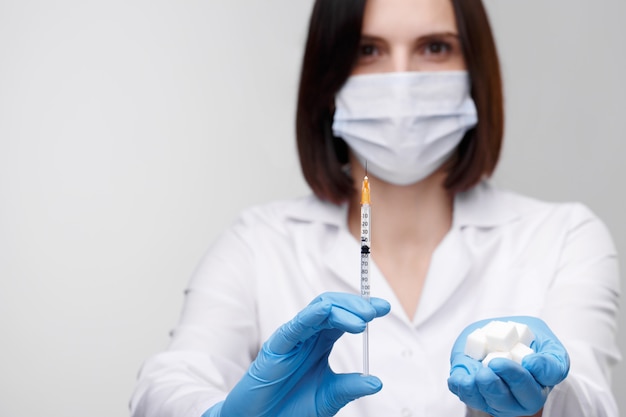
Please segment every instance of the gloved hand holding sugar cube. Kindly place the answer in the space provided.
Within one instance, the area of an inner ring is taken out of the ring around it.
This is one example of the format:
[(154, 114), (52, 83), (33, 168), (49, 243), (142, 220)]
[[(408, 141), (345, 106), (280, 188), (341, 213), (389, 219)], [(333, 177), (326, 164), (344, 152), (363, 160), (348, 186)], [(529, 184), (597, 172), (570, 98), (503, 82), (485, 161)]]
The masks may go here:
[[(566, 350), (544, 321), (538, 318), (526, 316), (484, 319), (466, 327), (457, 339), (451, 351), (451, 369), (448, 384), (450, 390), (468, 406), (496, 417), (516, 415), (533, 415), (542, 408), (552, 387), (560, 382), (567, 376), (569, 369), (569, 357)], [(500, 360), (503, 357), (510, 360)]]

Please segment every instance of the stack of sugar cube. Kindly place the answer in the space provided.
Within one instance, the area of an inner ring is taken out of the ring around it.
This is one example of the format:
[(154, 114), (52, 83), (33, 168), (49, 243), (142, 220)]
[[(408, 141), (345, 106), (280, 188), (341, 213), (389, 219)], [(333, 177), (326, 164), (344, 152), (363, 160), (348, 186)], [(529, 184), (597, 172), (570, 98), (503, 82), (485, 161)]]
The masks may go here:
[(534, 339), (534, 335), (527, 325), (511, 321), (503, 321), (493, 320), (483, 327), (475, 330), (468, 335), (465, 348), (465, 354), (479, 361), (486, 367), (491, 360), (495, 358), (504, 358), (513, 360), (521, 364), (522, 358), (534, 352), (530, 345)]

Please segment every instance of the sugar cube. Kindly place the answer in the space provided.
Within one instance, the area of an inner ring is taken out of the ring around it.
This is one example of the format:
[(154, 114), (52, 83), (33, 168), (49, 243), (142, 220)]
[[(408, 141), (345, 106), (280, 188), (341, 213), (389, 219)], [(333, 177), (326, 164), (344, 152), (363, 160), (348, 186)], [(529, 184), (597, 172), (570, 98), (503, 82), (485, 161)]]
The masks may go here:
[(526, 345), (520, 342), (515, 345), (510, 351), (511, 357), (514, 361), (521, 364), (523, 358), (528, 355), (534, 353), (534, 350), (529, 347)]
[(534, 339), (534, 336), (532, 332), (529, 327), (525, 324), (511, 321), (510, 323), (513, 323), (517, 329), (519, 342), (529, 347)]
[(505, 352), (510, 350), (519, 341), (518, 332), (514, 323), (510, 322), (496, 321), (494, 320), (489, 323), (483, 328), (487, 341), (489, 351), (501, 351)]
[(487, 353), (487, 341), (484, 330), (478, 328), (468, 335), (465, 347), (464, 353), (474, 359), (479, 360), (483, 360)]

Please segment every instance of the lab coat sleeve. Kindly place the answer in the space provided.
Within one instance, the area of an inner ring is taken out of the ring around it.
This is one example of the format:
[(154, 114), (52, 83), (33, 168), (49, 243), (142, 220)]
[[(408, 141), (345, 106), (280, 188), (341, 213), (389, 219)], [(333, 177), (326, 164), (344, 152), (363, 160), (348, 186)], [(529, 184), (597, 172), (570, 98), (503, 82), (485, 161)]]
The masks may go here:
[(214, 404), (224, 399), (231, 388), (236, 384), (258, 352), (258, 329), (255, 318), (254, 279), (254, 254), (249, 243), (251, 230), (240, 220), (217, 240), (204, 257), (192, 278), (185, 293), (185, 301), (180, 321), (172, 333), (169, 349), (150, 358), (143, 364), (130, 405), (132, 417), (199, 417)]
[(618, 417), (616, 402), (611, 392), (611, 372), (621, 357), (616, 339), (620, 289), (617, 254), (612, 239), (605, 225), (583, 205), (567, 206), (570, 210), (568, 231), (563, 241), (563, 245), (555, 276), (548, 290), (542, 317), (565, 346), (570, 356), (571, 366), (569, 376), (552, 390), (544, 407), (543, 417), (575, 417), (579, 416)]

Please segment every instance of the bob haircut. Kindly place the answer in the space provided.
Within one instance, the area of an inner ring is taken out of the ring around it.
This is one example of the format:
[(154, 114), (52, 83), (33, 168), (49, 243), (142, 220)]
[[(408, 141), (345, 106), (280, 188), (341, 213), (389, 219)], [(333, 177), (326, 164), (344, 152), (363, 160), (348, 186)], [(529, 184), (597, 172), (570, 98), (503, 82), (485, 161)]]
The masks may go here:
[[(342, 139), (333, 136), (332, 129), (335, 96), (350, 75), (357, 58), (366, 0), (316, 0), (311, 16), (301, 71), (296, 114), (296, 136), (301, 167), (305, 180), (319, 198), (338, 204), (350, 198), (356, 190), (352, 180), (342, 169), (348, 161), (348, 147)], [(471, 83), (471, 95), (477, 107), (478, 124), (466, 133), (455, 153), (446, 164), (447, 175), (444, 185), (451, 194), (467, 190), (492, 174), (499, 159), (504, 127), (504, 116), (502, 83), (498, 56), (487, 16), (481, 0), (450, 0), (455, 13), (461, 46)]]

